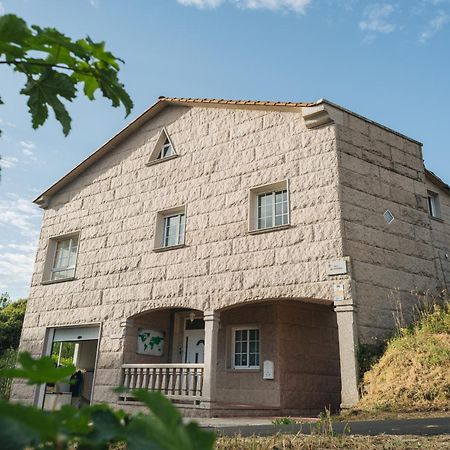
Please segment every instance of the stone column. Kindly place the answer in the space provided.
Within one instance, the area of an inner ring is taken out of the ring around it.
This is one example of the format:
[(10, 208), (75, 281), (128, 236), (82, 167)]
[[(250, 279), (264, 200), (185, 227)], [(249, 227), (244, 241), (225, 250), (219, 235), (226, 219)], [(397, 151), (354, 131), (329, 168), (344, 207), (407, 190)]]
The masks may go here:
[(219, 326), (219, 313), (215, 311), (204, 311), (205, 331), (204, 363), (204, 376), (202, 396), (202, 404), (207, 408), (211, 408), (213, 403), (216, 401), (216, 385), (217, 363), (218, 336)]
[(353, 304), (341, 302), (335, 302), (335, 310), (337, 318), (339, 345), (341, 381), (342, 385), (341, 390), (341, 408), (349, 408), (357, 403), (359, 399), (358, 385), (359, 379), (359, 372), (357, 359), (356, 355), (358, 342), (357, 340), (356, 317), (356, 309)]

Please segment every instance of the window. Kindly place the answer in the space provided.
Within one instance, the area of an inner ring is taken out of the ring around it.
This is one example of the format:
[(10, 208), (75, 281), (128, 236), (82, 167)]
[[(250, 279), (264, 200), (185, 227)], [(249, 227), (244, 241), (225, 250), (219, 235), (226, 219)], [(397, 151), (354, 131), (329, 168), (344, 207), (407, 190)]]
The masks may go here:
[(260, 366), (260, 330), (256, 327), (252, 327), (250, 328), (235, 328), (233, 331), (233, 367), (237, 369), (258, 369)]
[(55, 257), (52, 270), (51, 279), (53, 280), (57, 280), (74, 277), (78, 245), (78, 235), (70, 238), (58, 241), (57, 240), (56, 246)]
[(168, 157), (173, 155), (174, 153), (173, 147), (168, 138), (166, 138), (160, 153), (158, 157), (159, 159)]
[(179, 245), (184, 243), (185, 225), (185, 213), (164, 217), (164, 227), (163, 246), (166, 247), (172, 246)]
[(255, 232), (267, 230), (279, 227), (285, 227), (289, 225), (289, 198), (288, 185), (287, 181), (283, 181), (274, 184), (257, 187), (250, 190), (250, 203), (249, 226), (249, 232)]
[(258, 215), (257, 228), (260, 229), (269, 228), (282, 225), (286, 225), (288, 222), (288, 213), (287, 190), (281, 190), (283, 191), (278, 191), (260, 194), (258, 196)]
[(427, 200), (429, 213), (431, 217), (437, 218), (441, 218), (441, 214), (439, 196), (436, 192), (428, 191), (428, 193)]
[(160, 251), (184, 245), (185, 239), (186, 207), (182, 206), (159, 212), (158, 211), (157, 218), (155, 240), (155, 251)]
[(79, 242), (79, 232), (53, 238), (49, 240), (48, 250), (44, 268), (43, 283), (48, 283), (67, 280), (74, 278), (76, 265)]
[(172, 159), (178, 156), (176, 152), (173, 144), (165, 127), (161, 132), (150, 156), (150, 160), (145, 165), (150, 166), (166, 160)]

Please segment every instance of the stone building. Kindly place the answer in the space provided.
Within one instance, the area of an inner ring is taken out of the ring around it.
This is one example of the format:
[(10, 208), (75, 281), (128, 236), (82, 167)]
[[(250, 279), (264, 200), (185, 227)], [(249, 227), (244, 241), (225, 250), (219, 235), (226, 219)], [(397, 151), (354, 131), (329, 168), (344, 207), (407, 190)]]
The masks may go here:
[[(408, 318), (419, 293), (439, 291), (450, 283), (450, 187), (424, 167), (421, 143), (325, 100), (312, 103), (293, 103), (170, 98), (161, 97), (154, 105), (36, 199), (44, 216), (20, 348), (36, 355), (62, 353), (63, 343), (75, 343), (72, 358), (84, 374), (83, 401), (106, 402), (132, 411), (140, 408), (130, 395), (111, 392), (117, 385), (162, 390), (190, 415), (303, 414), (354, 404), (358, 399), (357, 345), (392, 332), (396, 310)], [(13, 398), (45, 406), (72, 401), (71, 394), (58, 395), (49, 386), (36, 389), (16, 383)]]

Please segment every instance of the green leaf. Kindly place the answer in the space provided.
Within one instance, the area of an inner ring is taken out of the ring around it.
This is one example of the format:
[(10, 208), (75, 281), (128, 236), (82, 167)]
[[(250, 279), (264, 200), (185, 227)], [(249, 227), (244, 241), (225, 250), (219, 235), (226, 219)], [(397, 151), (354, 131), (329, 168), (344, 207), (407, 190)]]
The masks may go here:
[(66, 136), (69, 132), (71, 127), (71, 119), (65, 107), (58, 97), (62, 97), (68, 100), (74, 100), (76, 93), (75, 81), (68, 75), (49, 70), (47, 70), (37, 78), (30, 78), (26, 86), (21, 90), (21, 94), (28, 95), (29, 99), (27, 103), (32, 117), (33, 128), (37, 128), (44, 123), (48, 116), (48, 112), (47, 105), (51, 106), (57, 119), (63, 127), (63, 131)]
[(28, 49), (27, 41), (31, 36), (31, 31), (27, 26), (24, 20), (12, 14), (0, 16), (0, 55), (4, 55), (7, 61), (22, 57)]
[(32, 119), (33, 128), (37, 128), (45, 123), (48, 118), (48, 107), (52, 108), (56, 118), (61, 124), (65, 135), (69, 134), (71, 127), (71, 118), (62, 100), (72, 101), (76, 96), (78, 84), (82, 84), (84, 95), (91, 100), (95, 100), (95, 91), (100, 90), (104, 97), (108, 98), (114, 107), (123, 106), (127, 115), (132, 111), (133, 102), (118, 78), (119, 62), (124, 62), (105, 49), (105, 42), (94, 42), (89, 37), (74, 41), (54, 28), (42, 28), (34, 24), (29, 28), (24, 20), (13, 14), (0, 16), (0, 56), (17, 72), (24, 74), (27, 81), (20, 93), (29, 97), (27, 103)]
[[(33, 407), (16, 404), (12, 404), (5, 401), (0, 401), (0, 448), (4, 449), (6, 445), (11, 445), (11, 448), (24, 449), (23, 442), (26, 441), (27, 446), (33, 446), (41, 442), (51, 441), (56, 439), (58, 432), (58, 425), (55, 421), (52, 416), (42, 410)], [(21, 432), (17, 433), (18, 429)]]
[(13, 378), (19, 378), (26, 379), (29, 384), (34, 384), (55, 383), (67, 379), (74, 373), (76, 369), (73, 365), (66, 367), (55, 367), (55, 364), (50, 357), (43, 357), (39, 359), (33, 359), (29, 353), (25, 352), (19, 354), (18, 360), (20, 367), (16, 368), (0, 370), (0, 377)]
[(177, 408), (161, 393), (157, 391), (149, 391), (141, 389), (132, 390), (132, 393), (135, 398), (143, 403), (152, 411), (154, 415), (158, 417), (169, 427), (174, 427), (181, 423), (182, 419), (181, 415)]

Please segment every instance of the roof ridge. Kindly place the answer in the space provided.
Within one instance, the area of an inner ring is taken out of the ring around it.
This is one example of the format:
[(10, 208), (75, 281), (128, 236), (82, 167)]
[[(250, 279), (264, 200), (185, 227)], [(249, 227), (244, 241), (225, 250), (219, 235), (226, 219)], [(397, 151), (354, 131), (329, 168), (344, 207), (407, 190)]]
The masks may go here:
[(241, 105), (264, 106), (278, 106), (301, 107), (305, 107), (319, 104), (317, 102), (300, 102), (278, 101), (250, 100), (240, 99), (241, 100), (231, 99), (208, 98), (178, 97), (167, 97), (162, 95), (158, 97), (161, 102), (174, 103), (191, 103), (220, 104)]

